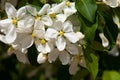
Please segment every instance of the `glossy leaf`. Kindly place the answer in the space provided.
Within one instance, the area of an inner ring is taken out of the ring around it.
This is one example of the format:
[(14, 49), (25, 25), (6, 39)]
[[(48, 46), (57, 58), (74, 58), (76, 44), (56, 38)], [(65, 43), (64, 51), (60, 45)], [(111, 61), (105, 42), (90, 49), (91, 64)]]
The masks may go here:
[[(82, 17), (81, 19), (79, 15), (79, 19), (81, 23), (81, 28), (84, 34), (85, 34), (85, 39), (86, 37), (89, 41), (93, 41), (94, 39), (96, 30), (98, 26), (98, 18), (96, 19), (96, 23), (91, 25), (86, 25), (85, 20), (83, 20)], [(89, 23), (88, 22), (88, 24), (89, 24)]]
[(114, 71), (104, 71), (103, 75), (102, 80), (120, 80), (120, 74), (118, 72)]
[(104, 48), (101, 43), (97, 42), (98, 41), (95, 41), (91, 42), (91, 43), (90, 47), (95, 50), (102, 51), (104, 50)]
[(94, 0), (76, 0), (76, 7), (79, 13), (80, 12), (82, 15), (83, 16), (88, 20), (93, 23), (95, 18), (95, 14), (96, 12), (97, 6)]
[(87, 47), (84, 52), (84, 54), (86, 57), (85, 56), (86, 64), (88, 69), (91, 74), (92, 78), (91, 76), (92, 79), (90, 80), (95, 80), (96, 77), (98, 73), (98, 57), (94, 54), (95, 52), (89, 47)]

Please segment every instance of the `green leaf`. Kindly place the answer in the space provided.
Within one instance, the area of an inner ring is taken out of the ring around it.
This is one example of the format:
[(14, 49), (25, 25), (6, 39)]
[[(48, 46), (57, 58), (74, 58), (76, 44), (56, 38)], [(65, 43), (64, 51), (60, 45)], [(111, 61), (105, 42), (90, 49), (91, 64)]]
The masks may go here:
[(92, 43), (91, 41), (90, 47), (95, 50), (102, 51), (104, 50), (104, 48), (101, 43), (97, 42), (98, 41), (93, 41)]
[[(91, 76), (92, 79), (90, 80), (95, 80), (96, 77), (98, 72), (98, 57), (94, 54), (89, 52), (89, 48), (88, 47), (86, 51), (85, 49), (85, 55), (89, 55), (87, 56), (91, 57), (91, 61), (88, 57), (85, 57), (86, 63), (88, 69), (91, 74), (92, 78)], [(93, 52), (94, 52), (94, 51), (93, 50)]]
[(51, 0), (53, 1), (57, 3), (59, 3), (63, 1), (61, 0)]
[(120, 74), (118, 72), (114, 71), (104, 71), (102, 78), (102, 80), (120, 80)]
[(86, 69), (82, 68), (73, 76), (72, 76), (71, 80), (84, 80), (84, 79), (89, 73), (90, 72)]
[(82, 14), (82, 16), (83, 16), (88, 20), (93, 23), (95, 18), (95, 14), (97, 9), (97, 6), (94, 0), (76, 0), (76, 10), (77, 8), (78, 12)]
[(84, 19), (80, 18), (80, 17), (79, 15), (79, 19), (81, 23), (81, 27), (83, 31), (84, 35), (85, 33), (85, 39), (86, 37), (89, 41), (93, 41), (94, 39), (96, 30), (98, 26), (98, 17), (96, 17), (96, 23), (91, 25), (85, 25), (88, 23), (84, 23), (86, 22), (82, 20)]

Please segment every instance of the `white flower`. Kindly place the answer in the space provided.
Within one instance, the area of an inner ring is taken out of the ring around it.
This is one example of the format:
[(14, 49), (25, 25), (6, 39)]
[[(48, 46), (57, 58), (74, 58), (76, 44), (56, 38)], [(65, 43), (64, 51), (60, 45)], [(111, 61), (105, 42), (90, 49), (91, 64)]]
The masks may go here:
[(74, 75), (78, 72), (76, 71), (79, 71), (80, 68), (79, 65), (85, 67), (86, 67), (86, 65), (84, 57), (81, 55), (82, 56), (78, 55), (77, 56), (73, 56), (70, 63), (69, 72), (70, 74)]
[(63, 23), (60, 21), (56, 21), (53, 26), (53, 28), (48, 28), (46, 32), (46, 37), (49, 39), (56, 39), (55, 43), (59, 51), (61, 51), (65, 49), (66, 45), (66, 40), (65, 39), (69, 40), (70, 42), (75, 43), (79, 40), (79, 38), (76, 34), (75, 32), (74, 34), (72, 27), (73, 27), (70, 21), (67, 21)]
[(113, 8), (118, 7), (120, 3), (120, 1), (118, 0), (103, 0), (103, 2)]
[[(8, 50), (8, 54), (11, 55), (13, 53), (14, 53), (19, 61), (23, 63), (29, 63), (29, 61), (25, 50), (24, 49), (25, 52), (24, 53), (19, 50), (20, 49), (15, 48), (15, 46), (12, 45)], [(13, 47), (14, 47), (14, 48), (13, 48)]]
[(66, 17), (68, 17), (76, 12), (75, 5), (75, 3), (71, 3), (70, 1), (64, 1), (59, 4), (54, 5), (56, 4), (53, 5), (55, 6), (51, 6), (53, 7), (49, 10), (48, 11), (48, 15), (52, 18), (54, 19), (55, 17), (55, 20), (59, 20), (63, 22), (68, 18)]
[[(46, 16), (47, 12), (47, 11), (50, 7), (50, 5), (49, 4), (45, 4), (40, 10), (41, 11), (37, 12), (36, 8), (33, 7), (29, 5), (26, 6), (27, 10), (35, 17), (35, 20), (39, 20), (44, 24), (47, 26), (51, 26), (52, 25), (52, 21), (50, 17), (47, 15)], [(35, 24), (36, 24), (36, 23), (35, 22)]]
[[(4, 34), (6, 35), (0, 35), (0, 40), (4, 42), (4, 43), (8, 43), (9, 44), (13, 42), (14, 42), (14, 41), (16, 38), (16, 28), (17, 28), (21, 27), (17, 25), (20, 24), (22, 24), (23, 23), (22, 19), (23, 21), (26, 14), (26, 10), (25, 7), (21, 7), (18, 11), (14, 8), (14, 6), (9, 3), (6, 3), (5, 6), (5, 10), (7, 14), (8, 18), (9, 19), (1, 20), (0, 23), (0, 29), (2, 29)], [(22, 20), (22, 23), (21, 22)]]
[(45, 62), (47, 60), (47, 56), (45, 54), (41, 53), (39, 53), (37, 58), (37, 62), (40, 64)]
[(70, 60), (70, 56), (67, 51), (63, 50), (64, 51), (60, 51), (57, 49), (53, 49), (48, 55), (48, 61), (51, 63), (57, 59), (58, 56), (59, 58), (63, 65), (64, 65), (68, 64)]
[(105, 47), (108, 47), (109, 43), (108, 39), (105, 37), (103, 33), (99, 33), (99, 37), (100, 37), (102, 41), (102, 45)]
[(80, 67), (79, 66), (79, 65), (83, 67), (86, 67), (86, 64), (83, 54), (82, 46), (80, 46), (78, 47), (79, 51), (79, 54), (78, 54), (74, 56), (73, 55), (70, 62), (69, 73), (73, 75), (76, 74)]
[(23, 54), (25, 51), (25, 50), (32, 46), (34, 42), (34, 38), (32, 37), (30, 33), (18, 33), (17, 36), (16, 41), (15, 39), (14, 43), (12, 43), (13, 48), (18, 50), (22, 52)]
[[(44, 35), (41, 34), (41, 30), (44, 30), (44, 26), (41, 21), (37, 20), (35, 21), (36, 23), (34, 26), (34, 27), (30, 25), (30, 27), (25, 28), (25, 27), (20, 29), (23, 29), (19, 31), (21, 32), (17, 31), (19, 32), (17, 35), (17, 37), (13, 44), (14, 45), (15, 45), (19, 48), (17, 49), (23, 50), (21, 49), (26, 49), (32, 46), (34, 42), (35, 41), (39, 38), (42, 38), (40, 37)], [(25, 24), (33, 24), (33, 22), (34, 22), (32, 18), (31, 17), (32, 20)]]
[(63, 12), (62, 12), (65, 6), (65, 1), (61, 2), (63, 3), (58, 4), (54, 4), (51, 6), (53, 7), (48, 10), (48, 15), (54, 20), (52, 21), (59, 20), (63, 22), (65, 21), (67, 17), (66, 16)]
[(76, 10), (75, 6), (75, 2), (71, 2), (67, 0), (66, 3), (66, 5), (64, 9), (64, 13), (66, 16), (70, 16), (78, 11)]
[(117, 15), (114, 15), (113, 18), (114, 23), (117, 25), (118, 29), (120, 29), (120, 23), (119, 19)]
[(36, 39), (35, 42), (36, 47), (38, 51), (39, 52), (45, 54), (49, 53), (53, 48), (53, 44), (52, 40), (47, 40), (45, 36), (45, 30), (40, 30), (39, 32), (41, 33), (38, 33), (42, 35), (41, 36), (38, 36), (40, 37)]
[[(74, 45), (75, 44), (67, 43), (67, 47), (66, 47), (66, 50), (60, 51), (58, 49), (54, 49), (48, 54), (48, 60), (51, 63), (57, 59), (58, 56), (63, 65), (65, 65), (68, 64), (70, 62), (70, 54), (72, 54), (72, 55), (77, 55), (80, 52), (78, 51), (78, 47)], [(69, 53), (70, 53), (70, 54)]]

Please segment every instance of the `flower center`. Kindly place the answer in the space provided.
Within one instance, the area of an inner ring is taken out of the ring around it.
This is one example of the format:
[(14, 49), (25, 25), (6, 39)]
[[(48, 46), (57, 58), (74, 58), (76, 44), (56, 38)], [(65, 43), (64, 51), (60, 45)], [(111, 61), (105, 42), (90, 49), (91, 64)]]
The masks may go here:
[(80, 61), (82, 58), (82, 56), (78, 55), (77, 54), (77, 59)]
[(34, 17), (38, 20), (41, 20), (41, 17), (38, 15)]
[(70, 6), (70, 1), (66, 1), (66, 6)]
[(31, 35), (34, 39), (35, 35), (33, 32)]
[(59, 35), (62, 36), (64, 35), (64, 32), (63, 31), (59, 31)]
[(52, 14), (49, 14), (51, 18), (55, 18), (56, 16), (56, 14), (54, 13), (50, 13)]
[(15, 19), (12, 19), (12, 23), (16, 25), (17, 23), (17, 19), (13, 18)]
[(46, 40), (45, 39), (42, 39), (41, 38), (40, 43), (44, 45), (46, 42)]

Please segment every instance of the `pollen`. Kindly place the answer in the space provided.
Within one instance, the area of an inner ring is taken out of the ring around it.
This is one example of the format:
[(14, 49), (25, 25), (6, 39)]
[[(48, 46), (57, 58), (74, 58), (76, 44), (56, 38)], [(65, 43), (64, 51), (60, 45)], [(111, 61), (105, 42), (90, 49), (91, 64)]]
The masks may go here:
[(70, 6), (70, 1), (66, 1), (66, 6)]
[(50, 16), (51, 18), (55, 18), (56, 16), (56, 14), (55, 13), (51, 13)]
[(59, 31), (59, 35), (62, 36), (64, 35), (64, 32), (63, 31)]
[(41, 18), (38, 14), (35, 18), (38, 20), (41, 20)]
[(34, 37), (35, 37), (35, 34), (33, 32), (31, 36)]
[(12, 23), (16, 25), (17, 23), (17, 19), (12, 19)]
[(41, 38), (40, 43), (44, 45), (46, 42), (46, 40), (45, 39), (42, 39)]
[(14, 49), (11, 45), (8, 50), (8, 54), (11, 55), (14, 51)]
[(77, 59), (80, 60), (82, 59), (82, 56), (78, 55), (77, 54)]

